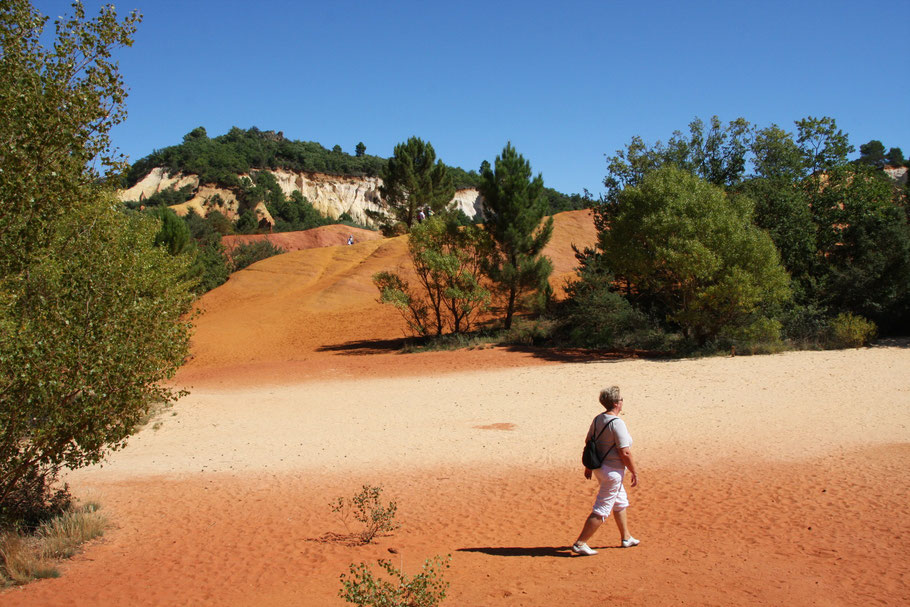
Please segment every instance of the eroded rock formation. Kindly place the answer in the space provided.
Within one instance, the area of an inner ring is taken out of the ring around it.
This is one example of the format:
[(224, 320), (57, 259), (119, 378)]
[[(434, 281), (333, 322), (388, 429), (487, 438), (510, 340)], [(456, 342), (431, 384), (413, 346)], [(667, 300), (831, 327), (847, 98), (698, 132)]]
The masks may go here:
[[(374, 224), (365, 214), (368, 209), (378, 210), (379, 192), (382, 181), (379, 177), (356, 177), (292, 171), (280, 169), (271, 171), (285, 195), (289, 196), (294, 191), (299, 191), (321, 214), (334, 219), (346, 212), (357, 223), (369, 226)], [(156, 168), (131, 188), (120, 191), (120, 199), (126, 201), (141, 201), (159, 192), (170, 189), (178, 190), (187, 186), (192, 187), (195, 196), (186, 202), (171, 207), (181, 216), (191, 208), (204, 217), (212, 210), (217, 210), (233, 220), (243, 211), (234, 193), (229, 189), (208, 185), (200, 185), (198, 176), (190, 174), (169, 175), (165, 169)], [(455, 192), (454, 202), (467, 216), (472, 218), (480, 212), (481, 198), (477, 189), (462, 189)], [(259, 203), (254, 210), (260, 221), (273, 225), (274, 221), (263, 203)]]

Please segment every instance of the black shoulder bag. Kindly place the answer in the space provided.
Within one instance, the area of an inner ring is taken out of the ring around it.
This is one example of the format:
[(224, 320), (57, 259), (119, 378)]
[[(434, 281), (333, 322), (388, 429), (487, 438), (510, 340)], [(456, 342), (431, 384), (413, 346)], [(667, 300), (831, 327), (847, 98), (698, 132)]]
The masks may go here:
[(615, 446), (615, 443), (602, 457), (598, 454), (596, 442), (602, 434), (618, 418), (614, 417), (606, 424), (597, 435), (587, 440), (583, 449), (582, 462), (585, 467), (592, 470), (600, 468), (604, 460), (609, 454)]

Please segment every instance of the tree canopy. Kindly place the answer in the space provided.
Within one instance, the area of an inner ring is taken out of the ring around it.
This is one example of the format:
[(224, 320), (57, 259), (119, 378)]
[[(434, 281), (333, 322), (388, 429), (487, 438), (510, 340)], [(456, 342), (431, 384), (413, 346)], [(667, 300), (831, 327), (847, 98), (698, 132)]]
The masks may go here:
[(770, 307), (789, 299), (789, 282), (770, 237), (751, 224), (751, 201), (741, 196), (728, 196), (724, 190), (674, 166), (666, 166), (649, 173), (638, 186), (628, 187), (618, 195), (618, 209), (609, 229), (600, 233), (599, 243), (607, 267), (625, 286), (633, 301), (657, 307), (690, 338), (701, 344), (725, 331), (774, 331), (768, 312)]
[(172, 376), (187, 354), (190, 320), (184, 316), (192, 302), (191, 284), (186, 278), (191, 260), (186, 254), (173, 256), (153, 242), (162, 225), (152, 217), (125, 211), (116, 201), (111, 186), (120, 164), (109, 150), (109, 129), (124, 118), (124, 87), (111, 55), (114, 48), (130, 45), (139, 19), (136, 13), (119, 21), (112, 5), (103, 7), (95, 19), (86, 19), (82, 5), (74, 4), (72, 17), (58, 19), (53, 48), (47, 51), (40, 42), (46, 20), (25, 0), (11, 0), (0, 7), (0, 94), (5, 114), (0, 126), (0, 267), (0, 513), (24, 476), (52, 478), (61, 467), (74, 468), (98, 461), (109, 450), (121, 446), (154, 402), (170, 403), (178, 394), (161, 383)]

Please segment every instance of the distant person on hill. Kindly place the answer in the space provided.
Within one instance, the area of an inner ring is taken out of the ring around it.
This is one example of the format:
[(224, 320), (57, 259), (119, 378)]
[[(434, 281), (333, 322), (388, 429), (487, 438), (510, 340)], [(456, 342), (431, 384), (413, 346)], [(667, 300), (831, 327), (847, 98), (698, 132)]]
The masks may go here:
[(348, 238), (347, 245), (353, 245), (354, 243), (354, 238), (352, 233)]
[(417, 216), (418, 223), (422, 223), (426, 217), (425, 213), (424, 213), (423, 209), (420, 209)]
[(630, 486), (634, 487), (638, 484), (637, 470), (630, 451), (632, 440), (624, 422), (618, 417), (623, 407), (623, 400), (618, 385), (601, 390), (599, 399), (606, 411), (594, 418), (588, 431), (586, 439), (595, 439), (598, 453), (603, 459), (601, 467), (595, 470), (584, 468), (584, 475), (586, 479), (596, 476), (600, 486), (592, 511), (585, 521), (582, 531), (570, 549), (577, 554), (593, 555), (598, 553), (589, 547), (587, 542), (612, 512), (621, 536), (621, 547), (626, 548), (636, 546), (640, 542), (629, 534), (626, 511), (629, 504), (623, 481), (625, 471), (630, 472)]

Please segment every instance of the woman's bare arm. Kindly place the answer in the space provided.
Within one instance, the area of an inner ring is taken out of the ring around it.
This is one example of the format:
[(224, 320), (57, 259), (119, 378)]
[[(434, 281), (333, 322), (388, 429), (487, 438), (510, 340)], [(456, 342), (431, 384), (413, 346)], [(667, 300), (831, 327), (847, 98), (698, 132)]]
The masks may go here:
[(629, 447), (624, 447), (617, 450), (623, 463), (630, 473), (630, 486), (635, 487), (638, 482), (636, 466)]

